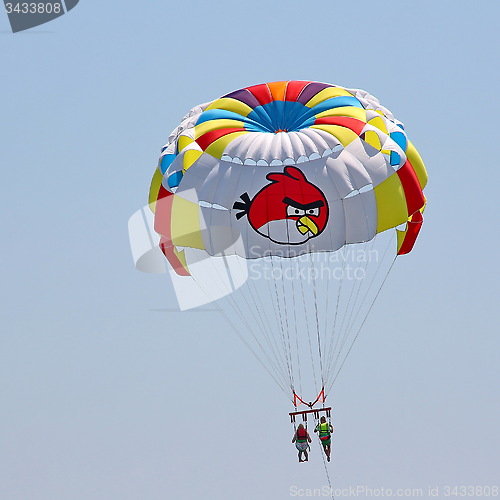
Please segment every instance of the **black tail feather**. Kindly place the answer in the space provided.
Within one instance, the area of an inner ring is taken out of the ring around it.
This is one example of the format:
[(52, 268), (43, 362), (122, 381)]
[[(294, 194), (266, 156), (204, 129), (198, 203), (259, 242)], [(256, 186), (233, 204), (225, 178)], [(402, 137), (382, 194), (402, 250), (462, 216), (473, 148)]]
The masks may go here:
[(251, 201), (249, 196), (248, 193), (243, 193), (240, 197), (242, 201), (236, 201), (233, 205), (233, 209), (237, 210), (241, 210), (242, 211), (236, 214), (236, 219), (238, 220), (242, 218), (243, 216), (247, 215), (251, 205)]

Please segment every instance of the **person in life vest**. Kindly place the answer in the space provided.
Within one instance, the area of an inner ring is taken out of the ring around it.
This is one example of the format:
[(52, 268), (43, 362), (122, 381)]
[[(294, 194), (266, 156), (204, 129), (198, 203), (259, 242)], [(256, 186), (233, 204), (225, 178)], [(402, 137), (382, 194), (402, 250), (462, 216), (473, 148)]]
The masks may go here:
[(329, 423), (327, 423), (326, 419), (323, 415), (314, 430), (315, 434), (317, 432), (325, 453), (328, 462), (330, 461), (331, 445), (331, 435), (334, 431), (333, 426)]
[[(309, 444), (312, 441), (306, 428), (300, 423), (291, 442), (294, 443), (298, 451), (298, 458), (300, 462), (308, 461), (308, 454)], [(304, 454), (305, 458), (303, 461), (302, 454)]]

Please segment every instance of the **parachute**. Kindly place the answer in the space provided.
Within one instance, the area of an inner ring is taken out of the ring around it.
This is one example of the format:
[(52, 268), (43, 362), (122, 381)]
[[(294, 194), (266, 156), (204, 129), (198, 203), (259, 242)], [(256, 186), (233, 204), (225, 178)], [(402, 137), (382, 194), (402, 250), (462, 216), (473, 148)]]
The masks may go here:
[(426, 200), (423, 193), (428, 177), (421, 157), (408, 138), (402, 123), (373, 96), (362, 90), (309, 81), (283, 81), (246, 87), (192, 109), (170, 136), (162, 152), (151, 183), (148, 219), (158, 237), (155, 249), (157, 258), (160, 249), (174, 282), (181, 309), (187, 309), (212, 301), (295, 406), (324, 403), (398, 256), (411, 252), (421, 227)]

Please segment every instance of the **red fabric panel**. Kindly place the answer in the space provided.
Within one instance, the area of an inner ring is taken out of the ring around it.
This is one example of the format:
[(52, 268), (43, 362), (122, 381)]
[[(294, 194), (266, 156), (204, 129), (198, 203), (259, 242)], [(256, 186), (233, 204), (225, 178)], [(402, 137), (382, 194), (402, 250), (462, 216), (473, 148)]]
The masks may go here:
[(163, 253), (167, 259), (169, 263), (178, 275), (183, 276), (190, 276), (189, 272), (183, 265), (179, 259), (176, 255), (174, 251), (174, 247), (170, 239), (162, 237), (160, 241), (160, 247)]
[(297, 101), (298, 97), (304, 88), (311, 82), (307, 81), (290, 81), (287, 86), (285, 97), (285, 101)]
[(322, 125), (320, 124), (329, 125), (337, 125), (342, 126), (348, 128), (354, 132), (359, 136), (366, 123), (360, 120), (350, 117), (325, 117), (316, 119), (315, 125)]
[(172, 210), (173, 194), (161, 186), (159, 192), (155, 210), (154, 228), (157, 233), (170, 239), (171, 233), (170, 229), (171, 225), (171, 218)]
[(408, 215), (410, 215), (421, 209), (425, 204), (425, 199), (417, 177), (413, 168), (409, 161), (406, 162), (397, 172), (404, 189), (408, 211)]
[(179, 259), (175, 254), (173, 245), (171, 239), (171, 228), (172, 206), (174, 195), (161, 186), (159, 192), (155, 210), (154, 230), (162, 236), (160, 240), (160, 248), (170, 264), (177, 274), (184, 276), (189, 276), (190, 274), (185, 268)]
[(226, 128), (222, 129), (219, 129), (208, 132), (202, 135), (197, 139), (196, 138), (196, 143), (204, 150), (213, 142), (221, 137), (234, 132), (240, 132), (245, 130), (242, 128)]
[(423, 221), (423, 217), (420, 211), (417, 211), (412, 217), (411, 221), (408, 223), (408, 227), (407, 232), (402, 245), (397, 255), (403, 255), (409, 253), (412, 249), (416, 240), (422, 225)]
[(247, 88), (257, 99), (261, 105), (263, 105), (273, 101), (273, 98), (269, 89), (266, 84), (259, 84), (261, 85), (252, 86)]

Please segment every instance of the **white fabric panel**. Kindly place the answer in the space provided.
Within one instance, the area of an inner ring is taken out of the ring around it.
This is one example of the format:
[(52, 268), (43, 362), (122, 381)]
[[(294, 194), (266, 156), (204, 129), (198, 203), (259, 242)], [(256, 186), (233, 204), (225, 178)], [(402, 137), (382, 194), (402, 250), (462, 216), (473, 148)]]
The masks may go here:
[(303, 129), (302, 132), (310, 137), (314, 142), (316, 144), (317, 150), (321, 155), (326, 148), (332, 149), (336, 146), (341, 144), (340, 141), (331, 134), (323, 130), (319, 129)]
[(358, 243), (371, 240), (375, 236), (377, 224), (375, 196), (373, 190), (359, 194), (343, 200), (343, 204), (345, 213), (346, 227), (346, 243)]
[(362, 164), (371, 180), (372, 186), (376, 186), (388, 178), (394, 171), (383, 154), (365, 142), (357, 139), (347, 146), (344, 151), (348, 152), (359, 160)]
[(345, 163), (340, 156), (336, 158), (332, 156), (326, 157), (326, 165), (328, 169), (328, 172), (341, 198), (343, 198), (355, 190), (349, 175), (349, 172)]
[(224, 254), (228, 255), (236, 252), (234, 246), (240, 235), (233, 231), (230, 218), (231, 214), (230, 210), (224, 210), (213, 208), (202, 208), (203, 215), (209, 229), (207, 235), (203, 234), (203, 239), (207, 252), (211, 255)]
[(306, 149), (304, 144), (298, 132), (290, 132), (287, 134), (290, 141), (293, 153), (292, 157), (296, 161), (302, 156), (307, 156)]
[[(289, 225), (288, 233), (284, 225), (280, 230), (278, 223), (270, 221), (271, 231), (283, 232), (292, 236), (287, 240), (294, 244), (276, 243), (253, 229), (248, 220), (248, 216), (244, 215), (238, 220), (235, 215), (241, 211), (233, 208), (235, 202), (241, 201), (240, 197), (246, 192), (252, 201), (257, 193), (271, 183), (266, 177), (270, 173), (284, 173), (284, 166), (258, 166), (238, 165), (231, 162), (215, 160), (209, 155), (204, 155), (185, 173), (179, 194), (184, 193), (185, 189), (196, 189), (199, 199), (203, 202), (201, 209), (207, 228), (203, 238), (207, 250), (211, 255), (236, 252), (240, 255), (270, 251), (292, 256), (313, 251), (334, 251), (345, 244), (366, 241), (375, 236), (377, 212), (373, 190), (359, 193), (358, 189), (387, 178), (388, 169), (393, 170), (381, 153), (371, 157), (365, 151), (370, 147), (360, 140), (339, 152), (298, 165), (308, 181), (319, 188), (325, 195), (329, 208), (329, 217), (327, 225), (323, 232), (302, 243), (299, 235), (291, 232), (297, 230), (293, 224)], [(244, 247), (235, 251), (234, 244), (240, 237)], [(278, 233), (271, 233), (272, 239), (280, 240)], [(229, 210), (213, 208), (214, 203)]]
[(371, 183), (371, 177), (367, 172), (363, 164), (356, 157), (352, 155), (349, 151), (343, 150), (340, 154), (339, 158), (344, 162), (348, 171), (349, 176), (351, 183), (355, 189), (359, 190), (361, 188)]
[(247, 152), (251, 147), (253, 143), (257, 140), (262, 140), (265, 138), (257, 133), (247, 133), (249, 134), (244, 134), (234, 139), (225, 149), (225, 154), (233, 158), (238, 157), (244, 160)]
[[(241, 143), (240, 150), (236, 154), (237, 158), (238, 157), (243, 161), (250, 158), (256, 161), (260, 159), (264, 158), (262, 151), (268, 150), (269, 138), (269, 134), (252, 133), (254, 134), (246, 134), (250, 136), (250, 140), (245, 142), (246, 148), (243, 148), (243, 143)], [(246, 139), (246, 136), (242, 136), (242, 137)]]

